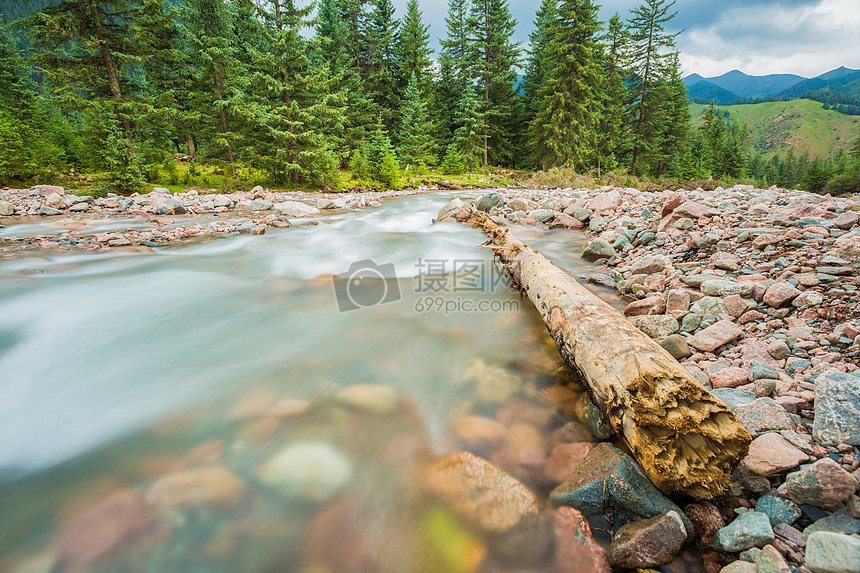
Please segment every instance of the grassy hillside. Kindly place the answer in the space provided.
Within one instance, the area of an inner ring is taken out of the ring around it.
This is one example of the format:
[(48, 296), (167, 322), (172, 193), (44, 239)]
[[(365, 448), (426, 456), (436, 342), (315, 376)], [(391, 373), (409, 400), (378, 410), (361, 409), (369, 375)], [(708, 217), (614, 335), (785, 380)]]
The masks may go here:
[[(827, 157), (840, 149), (847, 150), (853, 140), (860, 136), (860, 117), (844, 115), (830, 110), (826, 111), (822, 109), (822, 104), (811, 100), (802, 99), (790, 101), (726, 106), (718, 106), (720, 110), (724, 110), (730, 113), (728, 120), (742, 125), (746, 122), (751, 132), (750, 145), (767, 158), (777, 153), (781, 155), (791, 147), (797, 155), (808, 151), (811, 157)], [(691, 113), (694, 124), (698, 125), (707, 106), (699, 104), (691, 104)]]

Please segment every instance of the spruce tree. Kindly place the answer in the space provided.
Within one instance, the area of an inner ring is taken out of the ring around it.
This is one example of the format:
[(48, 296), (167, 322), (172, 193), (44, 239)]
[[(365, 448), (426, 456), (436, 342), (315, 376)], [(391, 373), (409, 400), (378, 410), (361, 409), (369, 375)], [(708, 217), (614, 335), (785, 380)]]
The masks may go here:
[(454, 144), (462, 153), (466, 167), (470, 172), (474, 172), (479, 162), (479, 158), (482, 153), (482, 126), (481, 101), (473, 88), (469, 87), (462, 92), (457, 109), (456, 122), (458, 126), (454, 135)]
[(431, 161), (432, 137), (431, 139), (432, 126), (427, 111), (426, 104), (422, 101), (418, 86), (417, 77), (413, 74), (403, 96), (403, 107), (400, 120), (399, 144), (397, 148), (397, 155), (402, 165), (424, 165)]
[(511, 14), (507, 0), (473, 0), (467, 24), (469, 44), (466, 51), (469, 79), (476, 81), (481, 91), (483, 102), (480, 110), (482, 143), (482, 163), (484, 171), (489, 168), (490, 143), (491, 138), (495, 139), (493, 148), (503, 148), (507, 143), (501, 126), (513, 110), (511, 104), (512, 99), (515, 95), (514, 84), (516, 77), (515, 67), (520, 60), (520, 45), (511, 41), (517, 23)]
[(399, 47), (399, 63), (402, 87), (406, 87), (414, 75), (423, 98), (427, 101), (431, 90), (432, 62), (430, 58), (433, 51), (429, 46), (429, 26), (424, 24), (422, 20), (422, 13), (419, 9), (418, 0), (409, 0), (406, 9), (400, 28)]
[(196, 103), (202, 114), (208, 115), (213, 123), (209, 125), (215, 128), (213, 138), (216, 145), (224, 148), (230, 167), (233, 184), (238, 185), (238, 179), (234, 149), (238, 134), (232, 124), (234, 113), (241, 112), (246, 102), (238, 81), (244, 72), (242, 64), (237, 58), (232, 40), (232, 17), (225, 0), (185, 0), (182, 12), (186, 40), (192, 61), (196, 64)]
[(85, 109), (110, 116), (118, 122), (127, 144), (124, 160), (133, 166), (139, 178), (141, 174), (133, 132), (137, 109), (132, 103), (137, 95), (137, 84), (134, 80), (132, 67), (152, 54), (152, 46), (159, 31), (150, 27), (151, 21), (142, 19), (142, 15), (149, 11), (161, 11), (160, 0), (64, 0), (28, 16), (23, 22), (35, 51), (33, 61), (64, 103), (78, 109)]
[(605, 169), (611, 170), (617, 168), (629, 149), (626, 134), (624, 102), (626, 97), (624, 55), (627, 49), (628, 38), (627, 29), (616, 12), (609, 20), (602, 38), (604, 53), (602, 61), (602, 87), (603, 97), (600, 123), (597, 132), (597, 148), (596, 158), (598, 175)]
[(584, 169), (590, 166), (595, 157), (601, 108), (601, 57), (598, 35), (600, 29), (596, 7), (588, 0), (562, 0), (558, 7), (557, 16), (551, 26), (551, 39), (544, 56), (544, 67), (550, 72), (538, 92), (538, 112), (530, 127), (531, 143), (535, 147), (539, 165), (544, 169), (556, 166), (566, 166)]
[(633, 9), (628, 24), (630, 32), (630, 49), (627, 59), (633, 74), (629, 83), (629, 93), (631, 97), (631, 110), (630, 114), (632, 155), (630, 172), (635, 175), (640, 156), (654, 150), (657, 143), (648, 137), (654, 130), (646, 130), (646, 122), (653, 125), (656, 120), (652, 115), (657, 106), (652, 106), (652, 90), (668, 72), (672, 56), (675, 52), (675, 39), (679, 33), (667, 33), (664, 27), (678, 12), (669, 13), (676, 0), (645, 0), (645, 3)]
[(457, 112), (464, 88), (455, 67), (455, 61), (447, 51), (443, 51), (439, 59), (439, 71), (434, 90), (435, 115), (435, 137), (443, 149), (453, 142), (454, 133), (459, 125), (457, 121)]
[(448, 0), (448, 8), (446, 18), (446, 38), (440, 41), (441, 48), (450, 56), (455, 70), (464, 86), (467, 80), (469, 38), (468, 21), (470, 7), (470, 0)]
[(382, 117), (384, 125), (389, 132), (394, 132), (399, 106), (399, 95), (396, 88), (399, 76), (399, 64), (397, 56), (397, 47), (399, 36), (400, 21), (395, 18), (395, 10), (391, 0), (374, 0), (374, 7), (368, 26), (368, 69), (367, 82), (369, 94)]
[(558, 0), (543, 0), (536, 14), (534, 22), (535, 29), (529, 34), (529, 54), (525, 68), (525, 73), (521, 88), (525, 102), (525, 108), (530, 122), (538, 113), (538, 91), (543, 84), (547, 74), (546, 65), (546, 53), (551, 39), (550, 30), (556, 18)]

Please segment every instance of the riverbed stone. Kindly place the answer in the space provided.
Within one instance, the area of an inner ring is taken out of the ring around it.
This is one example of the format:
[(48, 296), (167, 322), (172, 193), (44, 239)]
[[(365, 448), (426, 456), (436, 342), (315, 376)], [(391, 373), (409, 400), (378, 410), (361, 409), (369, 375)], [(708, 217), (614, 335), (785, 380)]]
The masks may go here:
[(782, 555), (773, 545), (766, 545), (758, 554), (755, 559), (755, 563), (757, 567), (757, 573), (791, 573), (791, 569)]
[(61, 527), (53, 543), (58, 560), (67, 567), (77, 570), (91, 566), (109, 557), (127, 543), (148, 529), (153, 521), (152, 515), (143, 495), (136, 490), (122, 489), (109, 495), (82, 513), (71, 519)]
[(10, 216), (14, 214), (14, 205), (7, 201), (0, 201), (0, 216)]
[(752, 294), (753, 288), (753, 284), (749, 282), (739, 282), (723, 279), (714, 278), (703, 281), (698, 288), (707, 296), (722, 297), (734, 295), (738, 295), (742, 297), (748, 297)]
[(814, 573), (860, 573), (860, 539), (842, 534), (826, 532), (816, 532), (809, 536), (806, 546), (806, 565)]
[(768, 516), (760, 512), (751, 511), (739, 515), (732, 523), (718, 531), (714, 536), (711, 546), (718, 551), (732, 552), (736, 553), (754, 547), (763, 547), (774, 540), (774, 534)]
[(801, 294), (801, 291), (792, 285), (786, 282), (777, 282), (770, 286), (766, 291), (763, 298), (764, 303), (774, 308), (780, 308), (789, 303)]
[(375, 414), (383, 414), (394, 411), (398, 406), (399, 398), (396, 390), (390, 386), (370, 384), (354, 384), (343, 388), (336, 393), (334, 397), (335, 401), (345, 406)]
[(150, 504), (157, 507), (182, 509), (194, 506), (210, 504), (224, 506), (236, 501), (244, 488), (244, 482), (234, 474), (222, 466), (202, 466), (181, 471), (162, 477), (155, 481), (147, 491), (146, 498)]
[(716, 506), (712, 503), (707, 501), (703, 501), (688, 505), (684, 508), (684, 512), (693, 525), (695, 536), (695, 541), (698, 546), (705, 549), (710, 549), (713, 536), (717, 531), (725, 526), (723, 518)]
[(751, 443), (748, 454), (741, 463), (749, 470), (760, 476), (769, 476), (781, 473), (808, 461), (808, 456), (803, 452), (794, 446), (785, 438), (779, 434), (772, 432), (768, 432), (758, 437)]
[(554, 563), (556, 573), (611, 573), (611, 567), (603, 548), (594, 540), (589, 523), (581, 513), (572, 507), (559, 507), (554, 514), (553, 527), (556, 544)]
[(595, 238), (586, 245), (587, 246), (580, 257), (586, 260), (593, 261), (605, 258), (611, 258), (617, 256), (617, 253), (610, 243), (601, 238)]
[(285, 201), (285, 202), (274, 204), (273, 208), (284, 213), (285, 216), (295, 218), (317, 215), (320, 211), (316, 208), (297, 201)]
[(742, 336), (745, 332), (736, 324), (726, 320), (721, 320), (690, 337), (687, 341), (690, 346), (705, 352), (712, 352), (721, 346), (733, 341)]
[(426, 476), (428, 488), (437, 498), (462, 519), (485, 532), (499, 533), (511, 530), (524, 519), (539, 514), (539, 505), (537, 499), (531, 491), (513, 477), (484, 459), (467, 452), (461, 452), (448, 456), (430, 467)]
[(789, 474), (786, 480), (786, 490), (792, 499), (801, 504), (808, 504), (822, 508), (832, 508), (853, 494), (857, 490), (858, 480), (844, 469), (835, 461), (828, 457), (824, 457), (800, 471)]
[(684, 337), (679, 334), (673, 334), (658, 340), (658, 344), (674, 358), (678, 360), (689, 357), (692, 353)]
[(710, 380), (714, 388), (734, 388), (748, 383), (748, 373), (746, 369), (738, 367), (727, 367), (712, 373), (710, 376)]
[(287, 446), (261, 467), (258, 473), (259, 480), (285, 497), (314, 502), (324, 502), (339, 494), (352, 481), (353, 471), (352, 464), (334, 447), (322, 442), (307, 442)]
[(563, 482), (579, 465), (585, 458), (594, 445), (586, 442), (580, 442), (578, 443), (563, 443), (558, 445), (553, 449), (544, 466), (544, 475), (549, 482), (556, 484)]
[(273, 209), (273, 203), (270, 201), (262, 198), (258, 198), (250, 202), (248, 209), (252, 211), (265, 211)]
[(503, 195), (497, 192), (492, 192), (482, 196), (477, 200), (476, 207), (477, 210), (485, 212), (489, 212), (494, 207), (500, 208), (504, 206), (505, 199)]
[(815, 521), (815, 522), (804, 529), (804, 533), (808, 536), (819, 531), (848, 534), (860, 534), (860, 520), (849, 514), (847, 507), (842, 507), (834, 513)]
[(650, 275), (659, 273), (666, 268), (672, 268), (672, 262), (670, 258), (662, 255), (651, 255), (640, 258), (631, 265), (630, 272), (635, 275), (638, 274), (643, 274)]
[(815, 417), (813, 427), (813, 435), (817, 442), (828, 442), (841, 443), (851, 439), (857, 440), (860, 436), (860, 377), (834, 370), (829, 370), (815, 378)]
[(756, 510), (767, 515), (771, 523), (774, 527), (780, 524), (792, 524), (801, 517), (802, 512), (798, 506), (790, 500), (768, 494), (763, 496), (757, 501)]
[(666, 309), (666, 302), (662, 295), (656, 294), (629, 304), (624, 311), (624, 315), (628, 317), (648, 315), (660, 315), (664, 313)]
[(573, 507), (588, 516), (610, 515), (616, 527), (632, 522), (650, 518), (673, 510), (681, 515), (689, 541), (693, 538), (693, 526), (679, 508), (659, 491), (645, 475), (633, 459), (608, 442), (602, 442), (593, 449), (566, 480), (551, 493), (550, 502), (557, 506), (564, 505)]
[(613, 537), (608, 553), (609, 560), (612, 566), (632, 569), (639, 568), (655, 567), (669, 564), (685, 543), (687, 534), (683, 521), (677, 512), (671, 511), (649, 519), (628, 523), (619, 528)]
[(786, 410), (770, 398), (763, 397), (757, 399), (750, 404), (737, 407), (734, 411), (738, 419), (753, 437), (768, 431), (779, 430), (789, 430), (795, 427)]
[(454, 218), (457, 214), (464, 206), (463, 201), (459, 198), (454, 198), (439, 210), (436, 218), (439, 222), (449, 218)]
[(661, 339), (677, 333), (681, 330), (678, 321), (674, 317), (667, 315), (647, 315), (645, 316), (638, 316), (630, 317), (629, 321), (641, 331), (653, 339)]
[(751, 404), (756, 400), (756, 396), (752, 391), (735, 388), (714, 388), (710, 393), (723, 402), (734, 412), (740, 406)]

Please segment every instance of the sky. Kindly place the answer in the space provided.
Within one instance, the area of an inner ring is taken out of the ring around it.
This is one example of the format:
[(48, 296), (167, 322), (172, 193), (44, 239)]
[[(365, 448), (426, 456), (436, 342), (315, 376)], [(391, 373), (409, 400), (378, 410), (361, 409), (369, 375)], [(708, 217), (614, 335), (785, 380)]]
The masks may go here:
[[(734, 69), (753, 75), (788, 73), (812, 77), (841, 66), (860, 70), (860, 0), (677, 0), (673, 9), (679, 13), (670, 23), (670, 31), (685, 30), (677, 39), (684, 76), (694, 72), (706, 77), (717, 76)], [(425, 23), (429, 24), (433, 47), (438, 50), (438, 37), (444, 37), (447, 0), (418, 0)], [(515, 39), (526, 44), (540, 0), (509, 0), (511, 11), (518, 23)], [(616, 11), (626, 20), (630, 10), (643, 1), (606, 0), (600, 10), (601, 19), (606, 20)], [(393, 0), (399, 18), (404, 13), (407, 0)]]

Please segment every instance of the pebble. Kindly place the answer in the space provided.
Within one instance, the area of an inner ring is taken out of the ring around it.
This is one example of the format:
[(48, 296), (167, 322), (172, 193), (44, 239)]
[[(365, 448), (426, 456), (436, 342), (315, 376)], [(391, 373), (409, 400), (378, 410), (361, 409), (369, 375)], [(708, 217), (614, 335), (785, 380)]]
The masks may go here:
[(608, 557), (611, 565), (628, 569), (654, 567), (670, 564), (687, 539), (687, 534), (684, 523), (677, 512), (671, 511), (646, 520), (637, 521), (626, 524), (619, 528), (613, 537), (608, 553)]
[(718, 531), (713, 538), (712, 547), (719, 551), (738, 552), (755, 547), (763, 547), (774, 540), (774, 534), (768, 516), (759, 512), (749, 511), (738, 516), (732, 523)]

